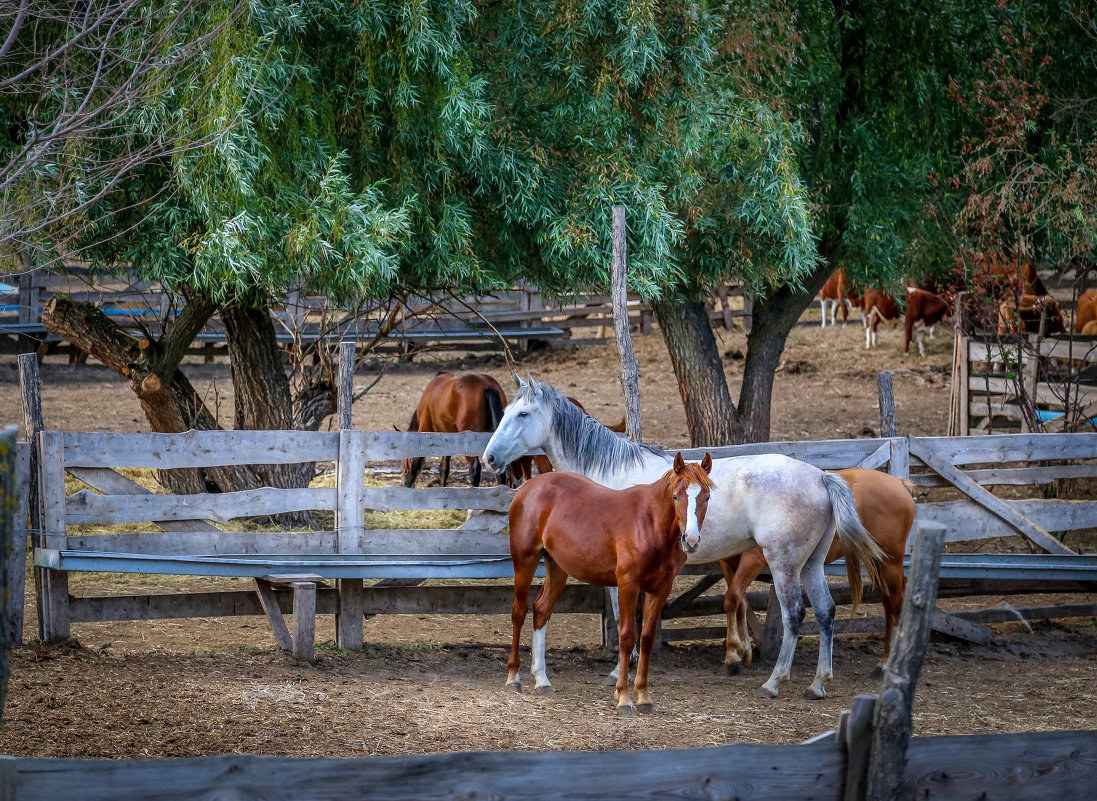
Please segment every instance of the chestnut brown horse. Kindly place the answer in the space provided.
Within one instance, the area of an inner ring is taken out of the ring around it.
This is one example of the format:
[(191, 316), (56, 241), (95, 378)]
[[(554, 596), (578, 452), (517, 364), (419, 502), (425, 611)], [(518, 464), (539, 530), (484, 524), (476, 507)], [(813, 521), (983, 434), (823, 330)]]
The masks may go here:
[[(713, 462), (707, 453), (700, 464), (686, 464), (678, 452), (671, 470), (653, 483), (620, 490), (606, 488), (579, 474), (554, 472), (529, 480), (515, 495), (510, 507), (510, 545), (515, 577), (512, 613), (513, 633), (506, 688), (521, 691), (519, 641), (528, 608), (530, 587), (542, 555), (546, 565), (546, 580), (534, 604), (533, 673), (537, 693), (553, 695), (545, 660), (545, 630), (569, 576), (590, 584), (619, 587), (620, 629), (620, 670), (615, 693), (618, 714), (625, 717), (655, 710), (648, 689), (648, 665), (660, 614), (688, 554), (698, 548), (709, 496), (714, 485), (709, 477)], [(640, 592), (646, 593), (638, 664), (635, 677), (636, 707), (632, 704), (628, 687), (628, 663), (636, 642), (635, 617)]]
[[(447, 372), (439, 372), (427, 385), (411, 418), (408, 431), (448, 433), (458, 433), (467, 431), (494, 432), (508, 400), (499, 383), (488, 374), (468, 373), (457, 376)], [(404, 461), (403, 478), (404, 486), (412, 487), (422, 467), (425, 457), (416, 457)], [(468, 456), (471, 486), (480, 486), (481, 468), (479, 457)], [(442, 487), (447, 484), (450, 466), (450, 456), (442, 457), (440, 472)]]
[[(836, 471), (849, 484), (857, 511), (863, 524), (885, 555), (880, 571), (881, 586), (877, 588), (884, 608), (886, 625), (882, 665), (887, 659), (901, 609), (905, 581), (903, 563), (907, 539), (915, 518), (915, 505), (909, 482), (883, 472), (860, 468)], [(761, 548), (755, 548), (740, 555), (720, 562), (727, 584), (724, 606), (728, 621), (727, 655), (724, 664), (728, 672), (738, 672), (739, 660), (747, 664), (752, 660), (746, 616), (747, 611), (746, 590), (766, 565)], [(843, 556), (842, 542), (835, 537), (824, 561), (829, 563)]]

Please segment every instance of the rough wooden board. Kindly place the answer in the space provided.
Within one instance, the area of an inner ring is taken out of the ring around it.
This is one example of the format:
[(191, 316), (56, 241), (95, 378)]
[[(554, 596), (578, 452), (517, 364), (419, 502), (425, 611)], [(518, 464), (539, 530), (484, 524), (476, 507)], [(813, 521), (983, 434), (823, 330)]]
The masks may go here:
[(931, 625), (932, 630), (952, 638), (983, 645), (989, 645), (993, 640), (993, 633), (985, 626), (967, 621), (960, 617), (938, 609), (934, 613)]
[(110, 534), (69, 535), (67, 547), (72, 550), (174, 556), (190, 555), (259, 554), (287, 554), (334, 555), (336, 551), (336, 534), (332, 531), (221, 532), (215, 529), (215, 533), (204, 531), (142, 532)]
[(856, 466), (867, 469), (875, 469), (889, 462), (891, 458), (891, 443), (886, 441)]
[[(934, 503), (919, 503), (916, 507), (916, 522), (925, 521), (939, 522), (947, 528), (947, 541), (956, 542), (1013, 536), (1019, 533), (1013, 526), (972, 500), (960, 500)], [(1097, 501), (1022, 500), (1002, 502), (1046, 531), (1063, 531), (1094, 527), (1097, 523)]]
[(439, 488), (418, 489), (399, 486), (378, 488), (363, 488), (363, 503), (365, 508), (381, 511), (454, 509), (488, 510), (499, 512), (506, 512), (515, 491), (505, 486), (486, 488)]
[(257, 594), (262, 608), (267, 618), (277, 645), (284, 651), (289, 652), (293, 650), (293, 641), (284, 619), (271, 582), (256, 578)]
[(823, 469), (841, 469), (854, 467), (877, 450), (887, 440), (877, 439), (774, 442), (759, 443), (711, 448), (682, 449), (683, 457), (689, 460), (701, 460), (706, 452), (711, 454), (713, 459), (770, 453), (779, 453), (807, 462)]
[(1027, 538), (1051, 553), (1070, 554), (1076, 553), (1033, 522), (965, 476), (958, 470), (946, 462), (927, 444), (914, 437), (909, 437), (911, 453), (918, 457), (929, 467), (949, 481), (952, 485), (997, 516), (1001, 518)]
[[(1046, 484), (1058, 479), (1097, 478), (1097, 464), (1064, 464), (1034, 467), (996, 468), (964, 471), (964, 475), (982, 486), (1007, 485), (1035, 485)], [(950, 482), (932, 473), (913, 474), (910, 479), (915, 486), (921, 488), (930, 487), (949, 486)]]
[(99, 433), (65, 432), (64, 437), (65, 466), (108, 467), (180, 468), (248, 464), (291, 464), (316, 461), (335, 461), (338, 457), (338, 433), (331, 432), (226, 430), (222, 431), (193, 431), (171, 434), (151, 433)]
[[(65, 547), (65, 522), (64, 471), (61, 433), (42, 430), (39, 434), (39, 478), (40, 524), (42, 528), (38, 541), (47, 548)], [(53, 641), (67, 639), (70, 633), (68, 576), (66, 572), (51, 570), (35, 571), (40, 581), (39, 593), (39, 634), (44, 641)]]
[(315, 634), (316, 596), (317, 588), (314, 582), (294, 582), (292, 586), (293, 596), (293, 622), (294, 626), (292, 650), (294, 656), (302, 661), (312, 664), (315, 660)]
[[(66, 471), (105, 495), (129, 496), (140, 495), (153, 495), (146, 488), (108, 468), (95, 468), (69, 467)], [(201, 531), (213, 533), (221, 533), (220, 529), (204, 521), (191, 519), (186, 521), (172, 520), (154, 520), (157, 525), (170, 532)]]
[(463, 753), (358, 759), (296, 760), (249, 756), (210, 757), (168, 760), (53, 760), (0, 758), (0, 780), (11, 789), (11, 798), (41, 801), (134, 801), (163, 798), (166, 787), (174, 798), (223, 797), (259, 799), (284, 799), (301, 795), (320, 801), (475, 798), (512, 799), (693, 797), (749, 798), (753, 801), (793, 801), (797, 799), (837, 799), (844, 776), (843, 746), (833, 741), (808, 745), (778, 746), (734, 745), (690, 750), (544, 753), (502, 752)]
[(1000, 434), (975, 437), (918, 437), (919, 441), (925, 444), (944, 461), (954, 466), (983, 463), (998, 464), (1009, 462), (1030, 462), (1082, 458), (1093, 458), (1097, 451), (1097, 433), (1071, 433), (1067, 434)]
[(334, 510), (336, 506), (336, 489), (324, 487), (288, 489), (265, 487), (256, 489), (231, 492), (188, 495), (100, 495), (84, 489), (69, 497), (65, 505), (65, 519), (68, 524), (109, 524), (151, 521), (184, 520), (211, 520), (223, 522), (242, 517), (273, 515), (284, 512), (315, 510)]

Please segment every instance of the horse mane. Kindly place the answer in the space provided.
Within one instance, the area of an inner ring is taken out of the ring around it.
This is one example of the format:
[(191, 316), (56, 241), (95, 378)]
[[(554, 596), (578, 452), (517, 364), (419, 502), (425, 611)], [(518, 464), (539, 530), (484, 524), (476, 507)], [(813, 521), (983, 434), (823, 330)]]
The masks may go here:
[(709, 474), (705, 472), (699, 463), (686, 463), (684, 468), (681, 474), (676, 473), (673, 468), (666, 473), (661, 480), (665, 481), (669, 484), (679, 478), (685, 480), (689, 485), (696, 484), (707, 490), (713, 491), (716, 487)]
[(617, 435), (604, 425), (578, 408), (549, 384), (531, 382), (520, 386), (515, 397), (530, 399), (536, 385), (540, 388), (551, 405), (554, 430), (564, 448), (575, 461), (579, 471), (585, 474), (598, 471), (604, 474), (620, 469), (637, 468), (642, 466), (645, 452), (665, 457), (665, 450), (651, 446), (640, 445)]

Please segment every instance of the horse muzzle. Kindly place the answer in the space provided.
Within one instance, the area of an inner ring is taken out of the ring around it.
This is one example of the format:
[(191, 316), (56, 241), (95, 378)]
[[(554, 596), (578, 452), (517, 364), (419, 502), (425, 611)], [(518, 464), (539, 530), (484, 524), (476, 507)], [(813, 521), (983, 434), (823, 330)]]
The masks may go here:
[(502, 473), (505, 466), (497, 457), (494, 453), (486, 452), (483, 456), (483, 460), (490, 468), (498, 473)]
[(697, 551), (700, 543), (700, 537), (692, 537), (687, 534), (682, 534), (680, 538), (680, 543), (682, 550), (688, 554), (692, 554)]

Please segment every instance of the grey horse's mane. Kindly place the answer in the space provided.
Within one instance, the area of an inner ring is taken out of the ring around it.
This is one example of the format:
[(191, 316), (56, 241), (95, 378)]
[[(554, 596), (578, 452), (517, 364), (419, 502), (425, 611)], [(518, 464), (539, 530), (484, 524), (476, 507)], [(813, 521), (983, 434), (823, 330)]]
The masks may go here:
[(581, 410), (563, 395), (548, 384), (531, 382), (518, 388), (517, 398), (531, 398), (535, 386), (540, 387), (551, 406), (554, 430), (561, 444), (583, 474), (599, 471), (604, 475), (618, 470), (641, 467), (645, 452), (665, 457), (666, 452), (660, 448), (637, 444), (617, 434)]

